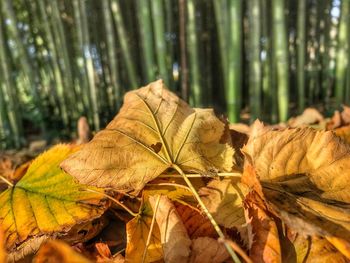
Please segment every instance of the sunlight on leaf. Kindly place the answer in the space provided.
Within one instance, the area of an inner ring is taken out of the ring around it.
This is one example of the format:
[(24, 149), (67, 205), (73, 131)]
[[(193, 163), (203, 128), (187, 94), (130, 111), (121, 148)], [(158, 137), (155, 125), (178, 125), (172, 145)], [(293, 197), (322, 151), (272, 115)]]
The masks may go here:
[(240, 178), (234, 179), (213, 180), (205, 187), (200, 189), (199, 193), (204, 203), (207, 207), (209, 211), (214, 217), (217, 223), (227, 228), (231, 228), (233, 227), (240, 226), (245, 223), (244, 209), (243, 208), (242, 201), (244, 197), (248, 192), (248, 187), (240, 182)]
[(232, 171), (234, 150), (227, 144), (220, 142), (225, 126), (215, 115), (212, 109), (191, 109), (188, 104), (166, 89), (163, 82), (159, 80), (137, 90), (128, 92), (124, 99), (124, 104), (119, 113), (107, 126), (104, 130), (98, 133), (91, 142), (84, 146), (82, 150), (71, 156), (60, 165), (64, 170), (78, 179), (81, 183), (103, 187), (110, 187), (120, 191), (130, 191), (139, 192), (147, 182), (154, 179), (174, 164), (178, 165), (184, 172), (202, 173), (206, 171)]

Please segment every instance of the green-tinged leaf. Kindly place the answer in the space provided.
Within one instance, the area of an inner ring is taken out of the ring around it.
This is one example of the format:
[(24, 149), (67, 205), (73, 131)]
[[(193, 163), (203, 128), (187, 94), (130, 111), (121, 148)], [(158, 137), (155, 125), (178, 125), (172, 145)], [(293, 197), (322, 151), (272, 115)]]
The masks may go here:
[[(5, 232), (6, 246), (8, 250), (12, 250), (18, 245), (31, 238), (36, 238), (40, 236), (59, 236), (65, 233), (74, 226), (85, 221), (90, 221), (98, 217), (105, 211), (106, 207), (101, 201), (102, 195), (98, 193), (94, 193), (83, 191), (85, 186), (77, 184), (71, 176), (62, 171), (59, 167), (59, 163), (77, 149), (66, 145), (57, 145), (34, 160), (20, 181), (0, 194), (0, 222)], [(94, 192), (101, 190), (94, 188)]]

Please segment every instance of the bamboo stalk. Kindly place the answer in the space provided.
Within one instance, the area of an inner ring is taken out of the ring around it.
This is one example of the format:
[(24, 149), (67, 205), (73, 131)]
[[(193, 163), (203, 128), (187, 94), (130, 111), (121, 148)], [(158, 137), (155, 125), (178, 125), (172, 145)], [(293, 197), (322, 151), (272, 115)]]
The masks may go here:
[(103, 0), (102, 2), (104, 18), (105, 19), (106, 35), (107, 42), (108, 60), (109, 58), (108, 64), (110, 68), (110, 74), (113, 94), (111, 96), (116, 98), (116, 104), (113, 108), (114, 111), (119, 108), (121, 104), (122, 98), (122, 93), (121, 88), (119, 84), (118, 67), (118, 61), (116, 48), (115, 35), (113, 27), (113, 22), (110, 5), (110, 0)]
[(166, 56), (167, 54), (166, 50), (165, 35), (164, 24), (165, 24), (163, 15), (164, 9), (162, 0), (151, 0), (151, 9), (153, 22), (153, 26), (154, 38), (156, 50), (156, 56), (158, 68), (158, 73), (160, 78), (162, 78), (167, 85), (170, 85), (169, 79), (169, 74), (167, 70)]
[(89, 89), (89, 93), (92, 110), (94, 127), (98, 130), (100, 127), (99, 112), (97, 98), (97, 93), (95, 81), (95, 74), (93, 64), (92, 56), (90, 48), (90, 39), (87, 19), (86, 14), (86, 5), (85, 0), (74, 0), (73, 2), (75, 11), (75, 15), (76, 21), (80, 27), (78, 27), (78, 38), (80, 38), (82, 55), (84, 61), (85, 69), (87, 76), (88, 85)]
[(28, 55), (26, 47), (21, 38), (19, 30), (17, 28), (17, 19), (14, 12), (13, 3), (11, 0), (5, 0), (1, 2), (2, 6), (2, 11), (6, 20), (7, 19), (11, 22), (6, 24), (6, 27), (13, 38), (14, 38), (17, 49), (16, 50), (18, 53), (18, 59), (20, 60), (20, 64), (24, 74), (24, 78), (29, 88), (30, 94), (31, 92), (31, 97), (35, 105), (38, 110), (38, 122), (42, 132), (45, 133), (45, 125), (43, 121), (43, 110), (41, 102), (40, 95), (37, 89), (37, 85), (35, 77), (36, 75), (31, 66), (30, 59), (29, 55)]
[(186, 4), (185, 0), (179, 0), (179, 29), (180, 51), (180, 59), (181, 67), (180, 65), (181, 81), (181, 92), (182, 98), (186, 101), (188, 101), (189, 92), (188, 89), (188, 73), (187, 62), (186, 41)]
[[(54, 41), (54, 37), (48, 23), (43, 23), (43, 27), (45, 34), (44, 38), (48, 47), (49, 51), (52, 55), (53, 72), (55, 81), (56, 83), (55, 88), (57, 91), (60, 109), (62, 116), (63, 123), (67, 128), (69, 122), (68, 115), (66, 97), (64, 94), (64, 90), (63, 79), (59, 63), (59, 57), (57, 53), (58, 48), (56, 46), (56, 42)], [(47, 12), (46, 5), (43, 0), (37, 0), (41, 17), (43, 21), (49, 21)]]
[(336, 59), (336, 85), (335, 89), (336, 101), (338, 105), (344, 102), (345, 89), (346, 77), (346, 69), (349, 64), (347, 52), (349, 52), (348, 43), (348, 37), (349, 39), (348, 33), (350, 5), (350, 0), (345, 0), (341, 2), (341, 14), (339, 24), (338, 46), (337, 50)]
[(195, 8), (193, 0), (188, 0), (187, 3), (188, 26), (187, 27), (187, 42), (189, 58), (190, 70), (190, 82), (191, 86), (190, 91), (190, 95), (192, 98), (193, 103), (194, 101), (194, 106), (199, 107), (203, 107), (203, 96), (200, 84), (200, 80), (198, 60), (199, 60), (198, 55), (198, 42), (196, 32), (196, 27)]
[(124, 63), (125, 61), (127, 71), (131, 86), (133, 89), (137, 88), (138, 84), (138, 82), (136, 72), (134, 65), (132, 61), (132, 57), (130, 51), (128, 47), (126, 31), (123, 23), (121, 11), (118, 0), (112, 0), (111, 7), (112, 12), (115, 25), (117, 29), (118, 37), (119, 42), (122, 50), (122, 54), (124, 57)]
[(261, 10), (262, 26), (262, 39), (263, 37), (262, 46), (262, 51), (264, 55), (261, 56), (262, 70), (262, 93), (264, 113), (265, 117), (271, 118), (271, 114), (272, 110), (271, 106), (272, 100), (272, 91), (271, 68), (271, 43), (270, 38), (269, 11), (268, 0), (262, 0), (261, 4), (262, 4)]
[(297, 29), (297, 76), (298, 98), (298, 106), (299, 112), (303, 112), (305, 105), (305, 43), (306, 25), (305, 20), (306, 22), (306, 1), (302, 0), (298, 0), (298, 6)]
[(260, 116), (261, 102), (261, 75), (260, 52), (260, 39), (261, 35), (260, 28), (260, 20), (261, 18), (260, 13), (260, 9), (259, 0), (249, 0), (248, 5), (249, 37), (248, 35), (249, 62), (248, 60), (249, 68), (249, 96), (250, 100), (249, 104), (251, 111), (251, 121), (255, 120), (256, 118)]
[(139, 26), (142, 41), (141, 45), (143, 56), (144, 65), (144, 69), (146, 77), (146, 81), (149, 82), (155, 80), (155, 76), (156, 66), (154, 57), (153, 40), (153, 34), (151, 16), (149, 1), (147, 0), (137, 0), (137, 7)]
[[(6, 55), (6, 51), (5, 49), (6, 45), (3, 27), (3, 20), (0, 14), (0, 56), (1, 70), (0, 70), (3, 80), (2, 84), (3, 88), (0, 85), (0, 89), (2, 89), (1, 100), (2, 105), (1, 108), (2, 114), (7, 113), (8, 118), (12, 134), (13, 134), (13, 141), (16, 148), (20, 147), (22, 143), (23, 134), (23, 130), (21, 116), (18, 106), (18, 104), (15, 92), (16, 85), (11, 77), (11, 72), (9, 66), (10, 64)], [(5, 117), (3, 115), (2, 120), (5, 121)]]
[(272, 9), (273, 31), (273, 42), (274, 62), (276, 69), (277, 94), (278, 100), (278, 109), (279, 121), (285, 122), (288, 118), (289, 89), (289, 75), (288, 56), (287, 37), (285, 16), (284, 9), (284, 0), (272, 0)]
[(59, 5), (58, 0), (49, 0), (52, 11), (52, 25), (53, 31), (56, 35), (56, 41), (60, 48), (59, 52), (60, 52), (62, 59), (62, 70), (64, 78), (63, 78), (65, 86), (66, 99), (68, 104), (67, 108), (72, 119), (76, 120), (80, 117), (80, 113), (83, 108), (83, 103), (79, 98), (80, 94), (80, 90), (79, 86), (76, 86), (73, 78), (72, 59), (69, 53), (67, 38), (61, 16), (61, 13)]
[[(235, 1), (229, 1), (228, 6), (229, 16), (230, 20), (229, 25), (230, 31), (228, 43), (229, 43), (228, 55), (227, 84), (227, 89), (226, 96), (228, 117), (230, 122), (237, 122), (239, 118), (241, 103), (241, 87), (242, 65), (242, 34), (241, 36), (242, 28), (242, 0), (237, 0)], [(259, 49), (256, 51), (259, 52)]]

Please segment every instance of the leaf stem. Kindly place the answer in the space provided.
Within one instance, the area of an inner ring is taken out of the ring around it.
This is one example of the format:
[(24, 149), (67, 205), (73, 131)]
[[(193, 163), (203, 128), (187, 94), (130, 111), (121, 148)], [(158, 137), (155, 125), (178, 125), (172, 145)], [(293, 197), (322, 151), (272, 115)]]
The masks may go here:
[(104, 196), (117, 204), (127, 211), (128, 213), (134, 217), (135, 217), (139, 214), (133, 212), (133, 211), (118, 200), (110, 196), (103, 192), (100, 192), (87, 188), (82, 190), (87, 191), (103, 195)]
[(152, 219), (149, 232), (146, 243), (143, 255), (142, 262), (143, 263), (144, 263), (146, 258), (148, 246), (149, 246), (153, 230), (155, 222), (156, 215), (158, 208), (160, 200), (161, 195), (158, 195), (158, 197), (156, 203), (155, 208)]
[[(240, 178), (242, 175), (241, 173), (237, 172), (234, 172), (230, 173), (218, 173), (213, 176), (213, 175), (194, 174), (186, 174), (187, 178), (201, 178), (206, 177), (210, 178), (219, 177), (236, 177)], [(162, 174), (157, 178), (183, 178), (183, 176), (178, 174)]]
[(0, 175), (0, 179), (4, 181), (5, 183), (11, 187), (15, 186), (12, 184), (14, 183), (12, 183), (4, 177)]
[(203, 202), (200, 197), (198, 193), (195, 189), (191, 182), (188, 178), (187, 176), (178, 165), (172, 163), (172, 167), (182, 176), (189, 187), (191, 189), (192, 193), (198, 202), (201, 207), (213, 226), (219, 236), (223, 241), (223, 243), (225, 246), (228, 252), (232, 258), (235, 263), (239, 263), (241, 262), (232, 248), (226, 241), (225, 236), (217, 223)]

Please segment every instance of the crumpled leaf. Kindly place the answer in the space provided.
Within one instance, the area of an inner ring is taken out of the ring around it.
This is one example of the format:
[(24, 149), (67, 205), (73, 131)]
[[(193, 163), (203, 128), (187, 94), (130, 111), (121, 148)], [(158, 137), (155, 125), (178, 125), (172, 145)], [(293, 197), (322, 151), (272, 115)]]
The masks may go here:
[[(148, 197), (144, 194), (143, 198), (143, 202), (140, 208), (140, 213), (126, 224), (127, 240), (127, 245), (126, 249), (125, 262), (142, 262), (146, 245), (147, 240), (149, 235), (153, 214), (152, 208), (148, 200)], [(146, 252), (145, 262), (157, 262), (163, 258), (163, 253), (159, 228), (157, 224), (155, 224), (151, 234), (150, 242)]]
[(250, 220), (250, 224), (252, 229), (252, 234), (247, 238), (251, 239), (249, 242), (251, 245), (249, 256), (253, 262), (282, 262), (281, 253), (281, 248), (279, 240), (278, 230), (275, 222), (273, 218), (269, 214), (268, 210), (263, 201), (255, 191), (249, 193), (246, 197), (244, 201), (244, 206), (247, 212), (247, 216)]
[(191, 172), (200, 173), (206, 171), (231, 171), (233, 164), (233, 149), (227, 144), (220, 142), (225, 126), (215, 115), (212, 109), (191, 109), (188, 104), (166, 89), (163, 82), (159, 80), (137, 90), (131, 91), (125, 95), (124, 104), (117, 116), (80, 151), (70, 157), (61, 164), (64, 170), (78, 179), (81, 183), (103, 187), (111, 187), (119, 191), (128, 191), (139, 192), (147, 182), (154, 179), (166, 170), (176, 164), (185, 172)]
[[(37, 157), (30, 166), (25, 174), (20, 181), (0, 194), (0, 222), (5, 232), (6, 247), (10, 251), (25, 241), (31, 238), (36, 239), (41, 236), (58, 236), (63, 235), (74, 226), (85, 221), (90, 221), (98, 217), (105, 211), (106, 207), (101, 201), (102, 195), (81, 190), (86, 187), (74, 182), (73, 178), (59, 169), (58, 164), (77, 149), (64, 145), (57, 145), (50, 150)], [(100, 191), (98, 188), (94, 191)]]
[(190, 247), (191, 245), (191, 241), (188, 236), (186, 229), (183, 224), (177, 212), (175, 207), (172, 203), (167, 197), (162, 195), (163, 196), (152, 196), (149, 198), (153, 211), (155, 211), (157, 200), (159, 198), (159, 203), (155, 217), (160, 230), (161, 240), (164, 256), (164, 261), (168, 263), (187, 262), (191, 251)]
[[(243, 150), (246, 156), (245, 175), (249, 180), (243, 179), (247, 183), (250, 179), (252, 184), (255, 176), (261, 181), (263, 195), (274, 212), (278, 214), (285, 223), (297, 231), (310, 235), (331, 236), (342, 238), (349, 241), (350, 233), (350, 194), (349, 190), (350, 184), (350, 146), (331, 132), (317, 131), (309, 128), (274, 131), (264, 127), (261, 123), (255, 123), (250, 139)], [(248, 173), (249, 166), (253, 167), (253, 173)]]
[(201, 198), (211, 214), (212, 214), (216, 222), (224, 227), (229, 228), (240, 226), (246, 222), (245, 219), (243, 205), (242, 203), (245, 195), (248, 193), (248, 187), (240, 182), (240, 178), (232, 178), (234, 179), (213, 180), (205, 187), (200, 189), (199, 193)]
[(223, 243), (220, 243), (215, 239), (207, 237), (200, 237), (193, 240), (192, 241), (192, 248), (191, 257), (189, 262), (192, 263), (219, 263), (223, 262), (228, 259), (230, 255), (228, 253)]
[(44, 243), (40, 248), (33, 262), (36, 263), (68, 263), (72, 262), (77, 263), (91, 263), (93, 262), (83, 256), (73, 249), (67, 244), (61, 241), (57, 240), (51, 240)]
[(302, 191), (306, 191), (305, 187), (301, 189), (295, 186), (305, 185), (307, 189), (313, 188), (312, 190), (318, 192), (322, 198), (335, 200), (350, 203), (350, 191), (348, 191), (350, 184), (350, 146), (345, 143), (331, 132), (317, 131), (310, 128), (296, 129), (288, 129), (280, 131), (273, 131), (266, 128), (260, 123), (256, 123), (254, 127), (253, 132), (247, 144), (243, 149), (249, 161), (255, 169), (261, 181), (266, 182), (284, 182), (289, 181), (289, 190)]

